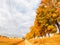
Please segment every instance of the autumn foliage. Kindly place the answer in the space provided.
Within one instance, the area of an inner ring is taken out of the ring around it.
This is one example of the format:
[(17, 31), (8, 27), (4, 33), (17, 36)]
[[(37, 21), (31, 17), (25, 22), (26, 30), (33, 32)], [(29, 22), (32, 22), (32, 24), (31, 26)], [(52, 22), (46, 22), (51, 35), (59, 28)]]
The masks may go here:
[[(58, 22), (60, 22), (60, 0), (42, 0), (39, 7), (37, 8), (36, 13), (36, 17), (34, 23), (34, 24), (35, 25), (31, 26), (30, 30), (31, 31), (26, 34), (26, 38), (29, 39), (35, 37), (46, 36), (46, 34), (55, 33), (57, 32), (57, 27), (58, 27), (59, 28)], [(56, 24), (57, 26), (56, 28)], [(59, 30), (60, 32), (60, 29)]]

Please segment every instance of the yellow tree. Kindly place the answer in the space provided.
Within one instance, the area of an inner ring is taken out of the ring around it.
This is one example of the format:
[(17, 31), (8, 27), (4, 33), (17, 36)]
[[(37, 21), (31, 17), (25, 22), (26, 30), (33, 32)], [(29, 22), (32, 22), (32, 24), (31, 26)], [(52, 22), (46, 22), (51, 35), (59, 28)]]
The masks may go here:
[(35, 37), (35, 30), (33, 26), (30, 27), (30, 32), (26, 34), (26, 39), (30, 39)]
[(59, 3), (60, 0), (42, 0), (42, 1), (39, 7), (37, 8), (36, 13), (36, 17), (34, 23), (34, 27), (33, 25), (30, 29), (29, 35), (28, 33), (26, 37), (29, 37), (27, 38), (38, 36), (38, 37), (41, 36), (46, 36), (46, 34), (55, 33), (56, 33), (57, 29), (58, 28), (54, 25), (57, 25), (59, 29), (59, 25), (58, 22), (60, 22), (60, 1)]

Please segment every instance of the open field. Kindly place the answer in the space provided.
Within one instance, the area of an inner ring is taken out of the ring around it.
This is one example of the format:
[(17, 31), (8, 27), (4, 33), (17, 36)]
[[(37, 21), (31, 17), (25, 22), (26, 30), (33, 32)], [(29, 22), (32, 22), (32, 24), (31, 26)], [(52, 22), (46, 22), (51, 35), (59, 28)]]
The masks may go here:
[(60, 45), (60, 35), (56, 35), (52, 37), (49, 37), (41, 39), (37, 38), (39, 39), (33, 39), (29, 40), (31, 44), (32, 43), (34, 45)]
[(54, 35), (54, 36), (49, 38), (49, 37), (41, 39), (41, 38), (36, 39), (24, 40), (20, 38), (12, 38), (0, 37), (0, 45), (60, 45), (60, 35)]

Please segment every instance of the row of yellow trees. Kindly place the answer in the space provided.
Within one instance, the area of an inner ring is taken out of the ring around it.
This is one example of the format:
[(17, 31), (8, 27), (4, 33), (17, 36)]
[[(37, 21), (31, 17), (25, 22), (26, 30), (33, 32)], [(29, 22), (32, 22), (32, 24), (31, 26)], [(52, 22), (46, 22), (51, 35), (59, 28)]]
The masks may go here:
[(54, 25), (57, 25), (59, 29), (58, 21), (59, 23), (60, 21), (60, 0), (42, 0), (40, 6), (37, 8), (35, 21), (34, 20), (34, 25), (32, 27), (31, 25), (30, 32), (26, 34), (26, 38), (28, 39), (38, 36), (36, 37), (45, 36), (47, 35), (45, 34), (56, 33), (57, 29), (58, 28)]

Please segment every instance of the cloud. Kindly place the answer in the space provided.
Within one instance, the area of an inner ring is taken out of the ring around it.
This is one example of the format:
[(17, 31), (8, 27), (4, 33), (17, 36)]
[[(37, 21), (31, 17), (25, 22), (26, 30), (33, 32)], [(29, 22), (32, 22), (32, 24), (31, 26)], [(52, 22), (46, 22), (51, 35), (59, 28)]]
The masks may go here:
[(35, 12), (37, 7), (39, 6), (40, 0), (0, 0), (0, 32), (1, 30), (0, 35), (5, 35), (11, 37), (21, 37), (25, 34), (27, 34), (25, 33), (29, 31), (29, 28), (32, 24), (33, 26), (33, 24), (36, 14)]

